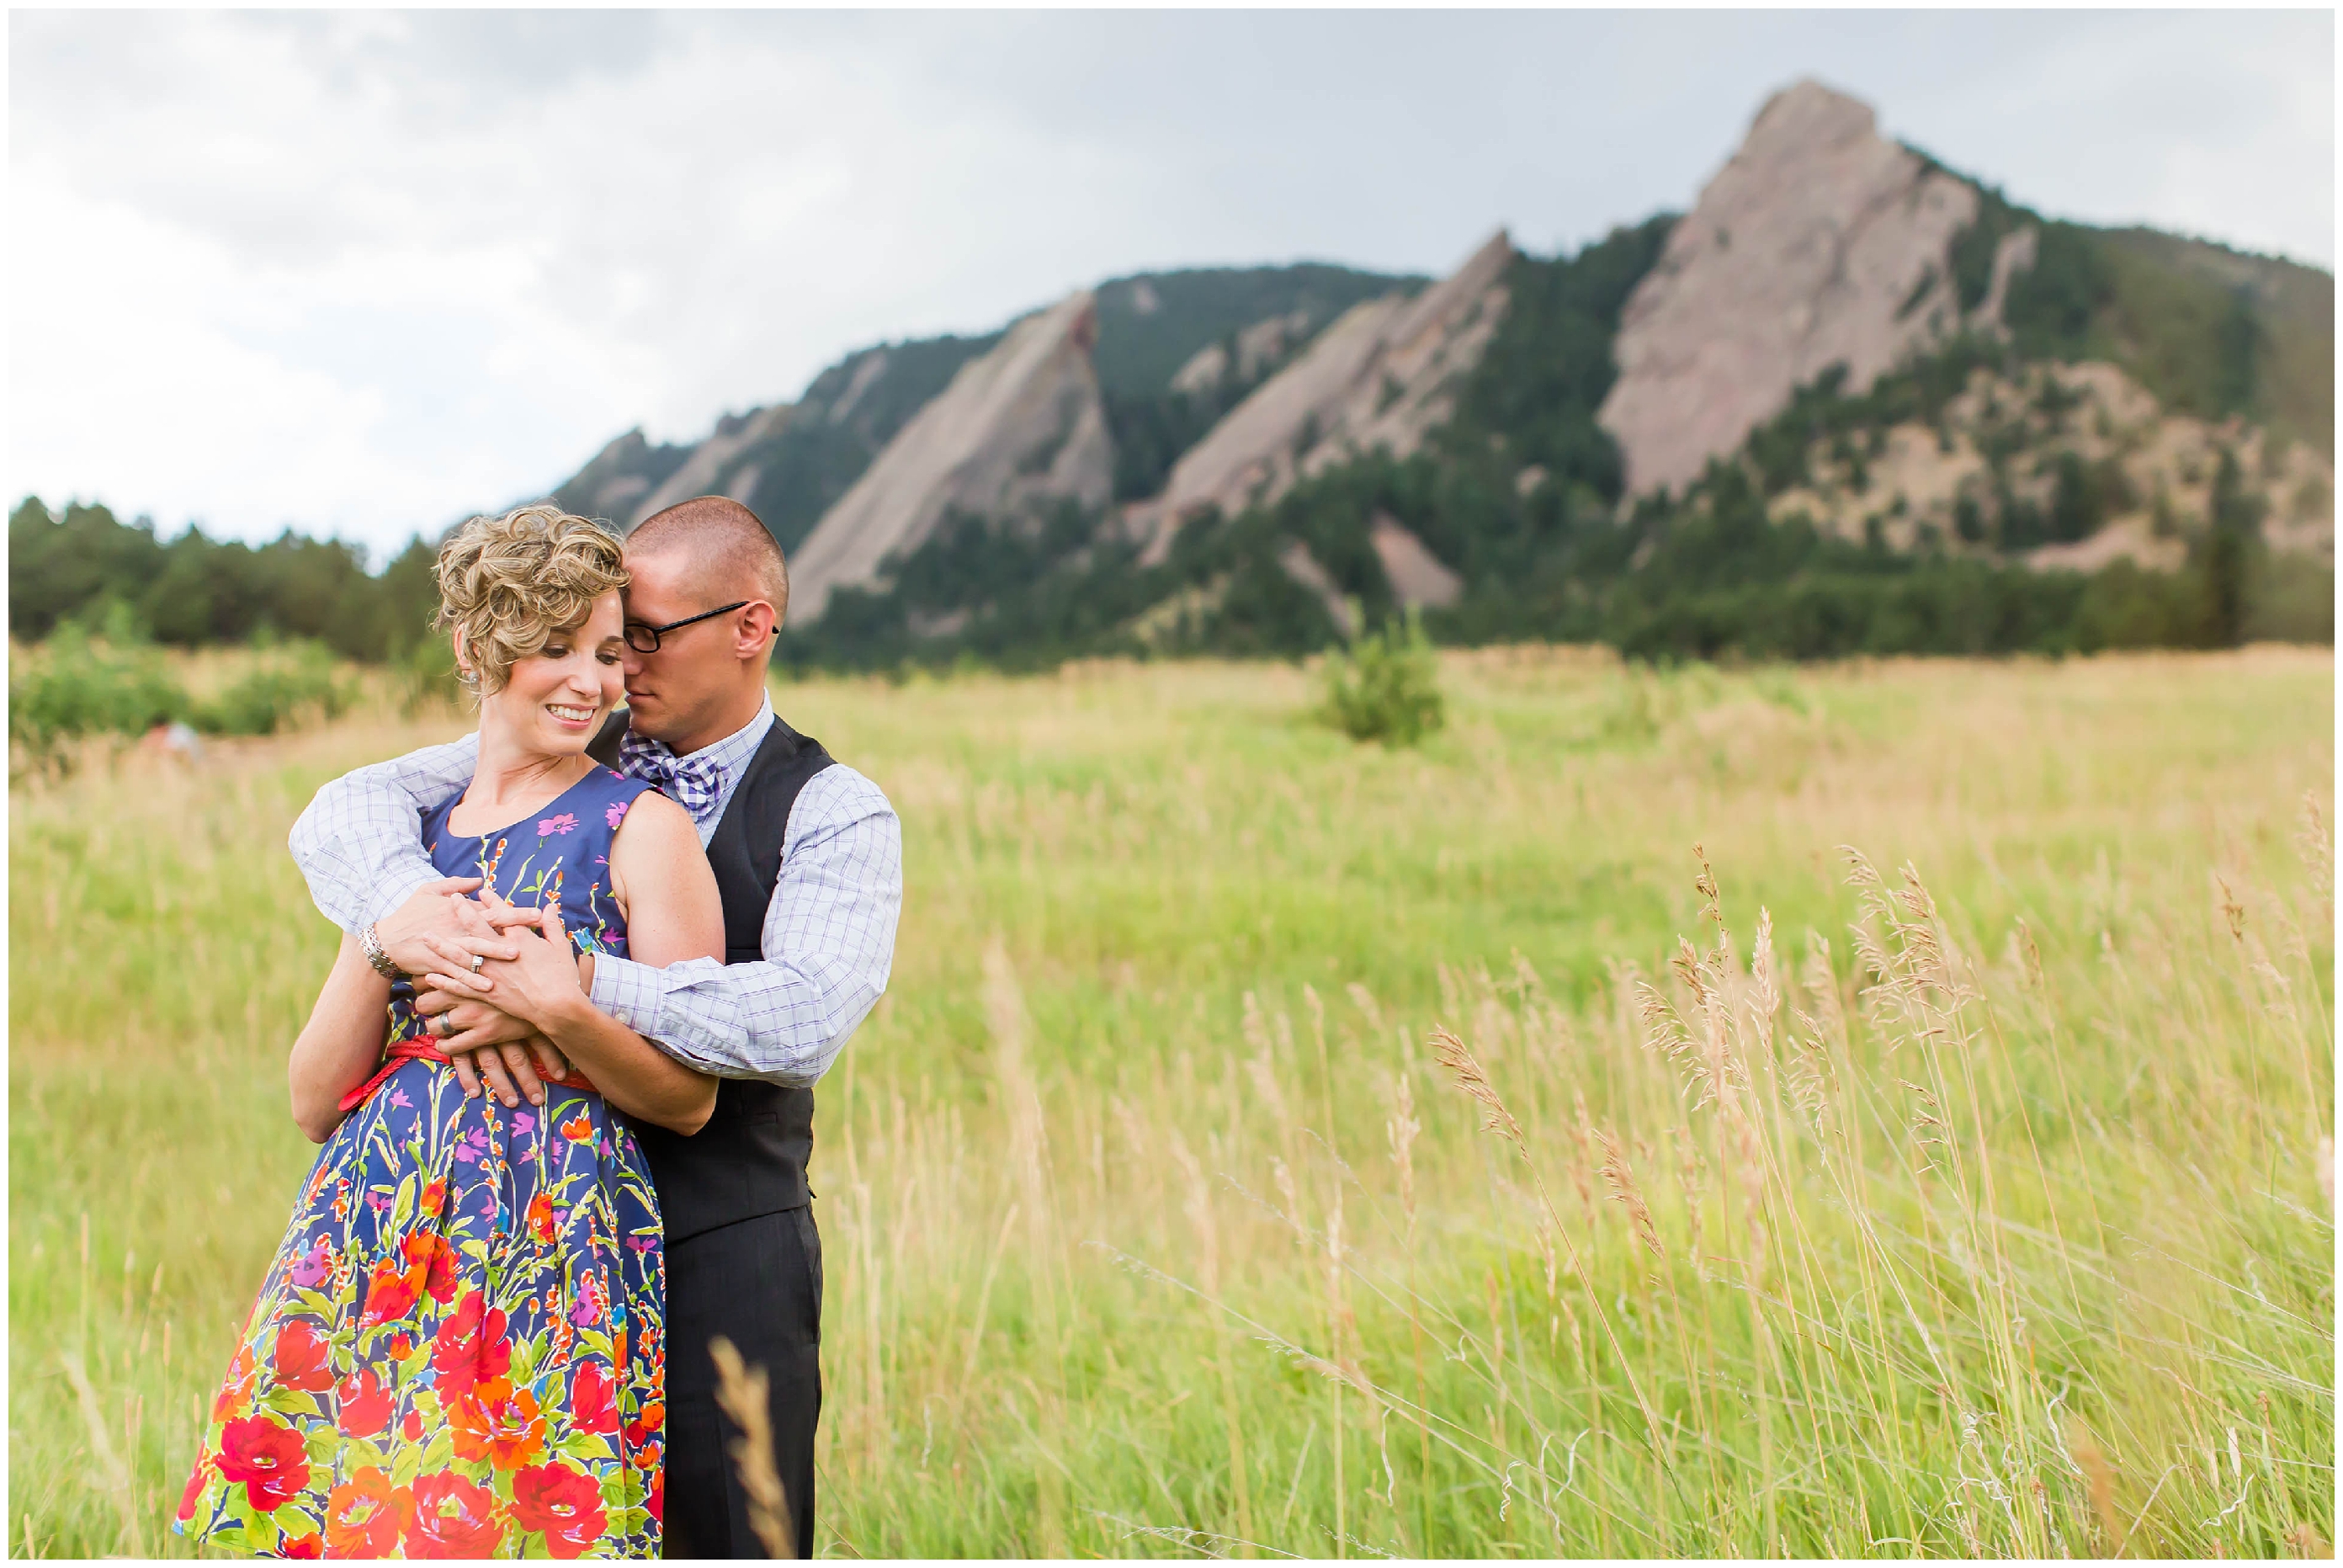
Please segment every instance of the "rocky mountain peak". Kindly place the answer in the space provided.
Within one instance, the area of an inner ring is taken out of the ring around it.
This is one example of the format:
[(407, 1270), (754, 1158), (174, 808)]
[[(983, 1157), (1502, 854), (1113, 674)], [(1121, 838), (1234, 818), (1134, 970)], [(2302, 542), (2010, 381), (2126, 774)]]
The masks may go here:
[[(1847, 391), (1859, 392), (1914, 350), (1964, 326), (1950, 260), (1952, 244), (1979, 211), (1976, 189), (1878, 134), (1871, 106), (1809, 79), (1776, 94), (1761, 110), (1743, 144), (1674, 229), (1658, 264), (1630, 297), (1614, 351), (1620, 372), (1599, 417), (1624, 454), (1628, 487), (1636, 493), (1686, 483), (1786, 404), (1795, 389), (1843, 365)], [(1967, 325), (1993, 326), (2009, 271), (2031, 258), (2031, 239), (2012, 234), (1996, 258), (1995, 289)]]
[(846, 493), (826, 511), (791, 559), (791, 620), (819, 619), (835, 588), (877, 583), (890, 558), (910, 553), (930, 538), (947, 515), (956, 512), (1013, 523), (1060, 499), (1101, 509), (1111, 497), (1112, 448), (1091, 354), (1098, 335), (1095, 299), (1087, 290), (1017, 322), (996, 347), (961, 367), (944, 390), (902, 427)]
[(1500, 229), (1448, 276), (1411, 297), (1398, 292), (1356, 305), (1321, 332), (1297, 357), (1247, 397), (1175, 464), (1162, 495), (1128, 509), (1122, 526), (1146, 547), (1142, 558), (1151, 565), (1165, 558), (1182, 521), (1211, 507), (1232, 518), (1249, 505), (1272, 501), (1302, 477), (1374, 448), (1405, 458), (1453, 410), (1454, 387), (1479, 360), (1506, 308), (1505, 275), (1516, 254), (1507, 235)]

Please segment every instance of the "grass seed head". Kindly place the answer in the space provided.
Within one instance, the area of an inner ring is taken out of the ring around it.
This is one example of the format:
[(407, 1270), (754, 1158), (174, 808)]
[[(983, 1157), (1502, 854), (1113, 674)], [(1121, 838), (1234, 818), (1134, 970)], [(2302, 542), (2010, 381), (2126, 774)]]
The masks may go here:
[(1606, 1130), (1597, 1130), (1596, 1136), (1604, 1152), (1602, 1171), (1613, 1200), (1626, 1209), (1635, 1235), (1655, 1257), (1664, 1259), (1666, 1254), (1658, 1236), (1653, 1216), (1638, 1185), (1624, 1151), (1617, 1139)]
[(2068, 1422), (2067, 1445), (2071, 1458), (2085, 1477), (2090, 1503), (2104, 1536), (2107, 1553), (2110, 1556), (2121, 1554), (2127, 1533), (2114, 1503), (2115, 1474), (2113, 1467), (2092, 1434), (2078, 1422)]
[(1452, 1074), (1462, 1091), (1482, 1106), (1484, 1115), (1483, 1129), (1508, 1139), (1526, 1158), (1526, 1145), (1518, 1122), (1507, 1110), (1480, 1066), (1460, 1039), (1444, 1029), (1434, 1028), (1428, 1041), (1435, 1059)]

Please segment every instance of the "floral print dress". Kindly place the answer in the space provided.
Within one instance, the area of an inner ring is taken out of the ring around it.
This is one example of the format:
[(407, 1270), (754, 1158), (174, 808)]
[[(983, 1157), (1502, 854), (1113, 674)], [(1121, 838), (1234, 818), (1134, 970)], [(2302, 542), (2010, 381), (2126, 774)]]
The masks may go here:
[[(430, 1051), (410, 985), (395, 987), (385, 1070), (345, 1101), (346, 1117), (320, 1151), (219, 1392), (179, 1512), (179, 1529), (206, 1545), (246, 1553), (294, 1557), (657, 1557), (663, 1493), (663, 1265), (660, 1214), (643, 1156), (627, 1122), (579, 1078), (548, 1087), (543, 1108), (466, 1098), (452, 1069)], [(515, 903), (555, 904), (581, 950), (625, 955), (625, 922), (611, 899), (608, 855), (619, 822), (647, 785), (598, 766), (535, 819), (478, 839), (448, 829), (454, 798), (426, 817), (422, 836), (443, 875), (480, 875)]]

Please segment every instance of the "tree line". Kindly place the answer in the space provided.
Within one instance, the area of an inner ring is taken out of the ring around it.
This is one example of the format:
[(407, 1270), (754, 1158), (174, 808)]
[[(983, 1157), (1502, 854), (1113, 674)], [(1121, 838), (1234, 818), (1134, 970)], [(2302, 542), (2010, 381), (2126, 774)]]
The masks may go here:
[(165, 541), (147, 518), (123, 523), (104, 505), (75, 503), (54, 514), (38, 498), (27, 497), (10, 517), (9, 608), (12, 637), (37, 642), (68, 621), (95, 631), (111, 625), (160, 643), (183, 647), (246, 643), (263, 637), (316, 640), (344, 658), (368, 663), (404, 660), (427, 640), (438, 599), (431, 573), (437, 548), (417, 536), (377, 574), (369, 572), (363, 548), (337, 539), (319, 540), (287, 530), (261, 546), (213, 539), (196, 527)]

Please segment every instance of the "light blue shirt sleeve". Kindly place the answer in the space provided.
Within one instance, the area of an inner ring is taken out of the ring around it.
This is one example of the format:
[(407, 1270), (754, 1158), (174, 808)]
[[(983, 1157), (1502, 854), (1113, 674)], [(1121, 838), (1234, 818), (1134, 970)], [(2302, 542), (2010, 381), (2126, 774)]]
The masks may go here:
[(441, 877), (419, 841), (422, 814), (466, 787), (477, 769), (478, 736), (472, 735), (452, 743), (421, 749), (395, 759), (357, 769), (324, 786), (296, 821), (287, 845), (319, 910), (338, 928), (353, 935), (396, 910), (420, 887)]
[(833, 764), (807, 782), (792, 809), (778, 880), (760, 935), (764, 961), (726, 965), (712, 960), (691, 960), (661, 969), (602, 955), (596, 958), (592, 998), (597, 1006), (688, 1064), (719, 1077), (755, 1079), (792, 1086), (810, 1085), (823, 1075), (888, 985), (902, 898), (900, 829), (898, 816), (876, 784), (850, 768)]

